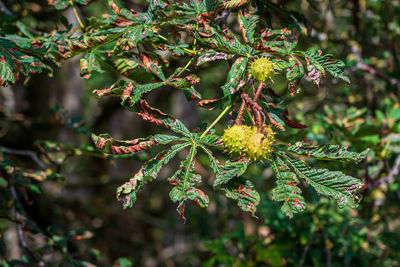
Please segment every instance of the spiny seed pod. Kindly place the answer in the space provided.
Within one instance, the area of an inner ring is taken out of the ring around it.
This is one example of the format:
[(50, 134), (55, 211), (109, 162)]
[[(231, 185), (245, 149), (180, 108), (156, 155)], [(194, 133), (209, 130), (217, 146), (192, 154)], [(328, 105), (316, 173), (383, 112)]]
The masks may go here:
[(239, 125), (234, 125), (226, 130), (222, 138), (223, 143), (225, 147), (228, 152), (233, 153), (243, 154), (246, 148), (246, 141), (251, 131), (251, 128), (247, 126)]
[(275, 74), (274, 63), (270, 61), (268, 57), (259, 57), (251, 63), (250, 71), (253, 78), (254, 77), (256, 80), (265, 82), (266, 81), (273, 81), (273, 77)]
[(260, 133), (257, 131), (257, 127), (253, 127), (249, 136), (246, 143), (246, 148), (245, 152), (249, 159), (253, 161), (262, 161), (266, 160), (269, 156), (272, 150), (271, 146), (275, 140), (274, 136), (275, 134), (270, 126), (264, 126), (264, 130), (268, 133), (265, 136), (264, 133)]

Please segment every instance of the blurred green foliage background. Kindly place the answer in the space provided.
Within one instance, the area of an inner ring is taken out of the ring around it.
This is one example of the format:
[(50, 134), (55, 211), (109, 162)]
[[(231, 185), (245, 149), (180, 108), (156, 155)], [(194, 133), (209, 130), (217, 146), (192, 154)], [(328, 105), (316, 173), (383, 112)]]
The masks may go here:
[[(366, 182), (361, 205), (357, 210), (337, 208), (336, 203), (321, 198), (312, 190), (304, 187), (303, 192), (310, 205), (307, 212), (288, 219), (280, 213), (279, 204), (271, 201), (270, 192), (273, 187), (272, 171), (263, 164), (253, 164), (244, 176), (250, 177), (262, 195), (256, 219), (240, 211), (235, 204), (213, 190), (206, 157), (198, 157), (197, 171), (210, 181), (205, 186), (212, 201), (206, 210), (191, 204), (186, 213), (188, 220), (184, 225), (168, 198), (168, 183), (164, 178), (173, 173), (178, 163), (178, 159), (164, 169), (155, 183), (145, 187), (133, 209), (123, 211), (115, 198), (115, 189), (140, 168), (140, 157), (135, 160), (94, 157), (86, 131), (97, 133), (107, 132), (118, 139), (131, 139), (149, 135), (159, 131), (140, 120), (120, 106), (119, 100), (109, 98), (96, 100), (92, 93), (93, 89), (104, 88), (119, 79), (118, 74), (109, 71), (86, 82), (79, 77), (79, 59), (68, 60), (57, 70), (53, 80), (45, 74), (35, 76), (26, 88), (20, 82), (10, 87), (0, 87), (0, 147), (37, 151), (41, 140), (71, 143), (65, 150), (49, 155), (64, 178), (49, 180), (36, 187), (39, 194), (28, 193), (25, 209), (29, 217), (42, 229), (46, 229), (51, 242), (33, 233), (26, 242), (34, 249), (48, 242), (59, 246), (48, 257), (49, 266), (64, 262), (65, 266), (85, 266), (90, 263), (102, 266), (256, 266), (398, 266), (400, 262), (400, 105), (400, 1), (369, 0), (287, 1), (276, 2), (305, 15), (312, 28), (302, 27), (303, 33), (299, 43), (300, 48), (315, 47), (333, 55), (346, 63), (348, 75), (352, 81), (350, 85), (331, 79), (325, 79), (317, 89), (310, 80), (303, 79), (300, 93), (292, 97), (287, 91), (286, 82), (278, 77), (272, 87), (285, 97), (290, 114), (299, 122), (306, 124), (309, 128), (292, 130), (279, 138), (285, 141), (308, 139), (315, 143), (347, 145), (357, 151), (371, 149), (365, 161), (357, 166), (333, 165)], [(44, 1), (21, 1), (3, 0), (4, 5), (20, 20), (30, 27), (47, 32), (61, 25), (60, 15), (74, 22), (73, 10), (57, 11)], [(201, 121), (211, 121), (218, 115), (211, 111), (200, 110), (186, 100), (182, 92), (169, 88), (149, 93), (146, 97), (150, 103), (182, 120), (191, 129)], [(227, 62), (217, 62), (204, 65), (194, 70), (202, 80), (197, 88), (205, 98), (221, 97), (220, 86), (224, 84), (229, 66)], [(18, 245), (16, 223), (10, 221), (0, 212), (0, 234), (2, 255), (24, 261), (25, 250)], [(88, 18), (111, 12), (104, 0), (93, 0), (90, 4), (79, 8), (82, 18)], [(28, 156), (11, 155), (12, 160), (28, 169), (36, 165)], [(146, 10), (146, 1), (132, 0), (123, 2), (125, 6), (137, 10)], [(221, 134), (228, 119), (215, 128)], [(0, 177), (0, 191), (8, 186)], [(2, 199), (1, 209), (7, 206), (7, 199)], [(77, 229), (86, 229), (92, 232), (71, 232)], [(172, 67), (183, 63), (171, 60)], [(8, 265), (0, 260), (1, 267)], [(81, 122), (83, 129), (75, 126)]]

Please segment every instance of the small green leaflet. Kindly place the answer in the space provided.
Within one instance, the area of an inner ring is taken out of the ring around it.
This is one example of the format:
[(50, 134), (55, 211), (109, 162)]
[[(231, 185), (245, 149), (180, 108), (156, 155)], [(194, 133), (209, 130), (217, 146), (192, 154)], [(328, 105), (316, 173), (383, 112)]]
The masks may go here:
[(307, 145), (301, 142), (298, 142), (293, 145), (287, 146), (280, 146), (279, 149), (286, 152), (291, 154), (300, 156), (304, 156), (321, 160), (336, 160), (347, 161), (355, 163), (359, 162), (364, 159), (366, 155), (369, 151), (368, 149), (360, 153), (347, 151), (347, 147), (343, 147), (338, 145), (325, 145), (313, 146)]
[(217, 173), (217, 176), (215, 181), (214, 182), (214, 187), (221, 185), (226, 183), (232, 179), (240, 176), (245, 172), (249, 163), (248, 159), (243, 157), (235, 161), (226, 161), (222, 169), (222, 172)]
[(342, 61), (333, 59), (331, 55), (322, 55), (322, 51), (318, 50), (311, 51), (299, 51), (305, 58), (307, 65), (308, 74), (316, 86), (318, 87), (321, 79), (325, 77), (327, 71), (335, 78), (339, 78), (348, 83), (351, 83), (348, 77), (344, 75), (344, 71), (345, 65)]
[(190, 152), (187, 156), (186, 160), (182, 161), (180, 167), (176, 173), (171, 177), (167, 180), (174, 186), (170, 193), (170, 197), (173, 202), (178, 204), (177, 210), (185, 221), (184, 212), (184, 205), (186, 200), (189, 199), (195, 201), (200, 207), (204, 207), (208, 206), (209, 200), (208, 196), (201, 190), (195, 187), (195, 184), (201, 182), (201, 176), (195, 173), (194, 168), (194, 157), (196, 153), (196, 145), (192, 145)]
[(89, 0), (47, 0), (48, 4), (54, 6), (56, 9), (61, 10), (66, 8), (69, 6), (73, 5), (73, 3), (76, 3), (84, 5), (88, 4), (91, 1)]
[(139, 54), (142, 62), (147, 70), (155, 75), (162, 80), (165, 80), (165, 76), (163, 72), (160, 64), (158, 60), (158, 56), (156, 54), (147, 52), (140, 52)]
[(254, 185), (248, 180), (244, 178), (240, 177), (240, 178), (231, 179), (226, 184), (221, 185), (221, 189), (225, 191), (225, 195), (230, 198), (237, 201), (238, 206), (244, 211), (250, 212), (253, 216), (260, 201), (260, 195), (255, 189)]
[(7, 86), (16, 82), (20, 75), (25, 75), (27, 79), (25, 83), (29, 80), (31, 74), (43, 72), (41, 71), (45, 70), (51, 71), (49, 75), (52, 75), (52, 71), (50, 67), (45, 64), (37, 58), (20, 51), (16, 43), (12, 41), (2, 37), (0, 37), (0, 86)]
[(92, 75), (92, 73), (96, 72), (99, 73), (104, 73), (98, 61), (97, 56), (93, 51), (92, 52), (85, 54), (85, 56), (84, 57), (80, 59), (80, 72), (82, 77), (86, 79), (90, 79)]
[(225, 97), (226, 96), (233, 94), (243, 86), (244, 84), (243, 78), (244, 78), (246, 71), (247, 61), (248, 61), (246, 57), (239, 57), (234, 63), (230, 69), (229, 73), (228, 74), (226, 83), (222, 87), (222, 89)]
[(92, 139), (98, 149), (107, 154), (119, 155), (124, 154), (134, 154), (141, 151), (148, 149), (156, 145), (161, 144), (167, 144), (174, 141), (181, 141), (185, 139), (174, 136), (161, 134), (155, 135), (148, 138), (139, 138), (131, 140), (119, 140), (112, 138), (109, 134), (104, 134), (98, 135), (92, 134)]
[(306, 204), (303, 197), (301, 195), (301, 190), (296, 186), (300, 183), (295, 173), (291, 171), (278, 154), (274, 153), (271, 163), (272, 170), (275, 172), (277, 180), (276, 181), (276, 186), (272, 192), (273, 196), (273, 200), (283, 202), (281, 209), (282, 213), (291, 218), (292, 218), (294, 214), (301, 212), (306, 208)]
[(299, 84), (301, 79), (304, 75), (304, 68), (300, 60), (295, 57), (296, 56), (290, 56), (289, 61), (290, 67), (286, 75), (286, 77), (288, 81), (288, 88), (291, 95), (295, 95), (294, 94), (299, 92), (300, 88), (299, 89)]
[(238, 20), (243, 37), (246, 43), (250, 43), (250, 44), (254, 42), (254, 35), (255, 31), (259, 18), (259, 16), (252, 12), (248, 12), (247, 10), (240, 10), (238, 16)]
[(137, 197), (136, 195), (138, 190), (142, 188), (144, 184), (154, 181), (162, 167), (168, 163), (178, 152), (189, 145), (189, 143), (184, 143), (180, 144), (174, 145), (170, 148), (160, 153), (155, 157), (145, 163), (137, 174), (127, 182), (120, 186), (117, 190), (117, 200), (122, 201), (123, 209), (131, 208), (136, 201)]
[(343, 207), (344, 205), (348, 205), (352, 207), (356, 207), (360, 198), (355, 193), (364, 186), (360, 179), (348, 176), (339, 171), (332, 171), (325, 169), (311, 169), (307, 164), (300, 160), (287, 156), (282, 157), (286, 163), (290, 165), (298, 176), (303, 179), (316, 190), (319, 194), (336, 200), (339, 207)]

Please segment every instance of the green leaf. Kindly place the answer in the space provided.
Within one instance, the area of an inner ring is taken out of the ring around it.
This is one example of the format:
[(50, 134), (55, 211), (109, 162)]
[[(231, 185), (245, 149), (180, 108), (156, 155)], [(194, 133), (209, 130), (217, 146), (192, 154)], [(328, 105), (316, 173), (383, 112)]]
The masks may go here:
[(84, 58), (80, 58), (80, 69), (81, 77), (85, 78), (86, 79), (90, 79), (93, 73), (97, 72), (98, 73), (104, 73), (97, 59), (97, 57), (95, 53), (91, 52), (86, 54), (85, 54)]
[(337, 160), (353, 162), (354, 163), (359, 162), (364, 159), (366, 155), (369, 151), (368, 149), (360, 153), (354, 152), (349, 152), (347, 147), (345, 147), (338, 145), (325, 145), (313, 146), (307, 145), (301, 142), (298, 142), (293, 145), (289, 146), (280, 146), (279, 149), (288, 153), (295, 155), (299, 155), (311, 158), (322, 160)]
[(212, 151), (208, 149), (208, 148), (203, 145), (200, 145), (200, 146), (207, 155), (210, 161), (210, 165), (216, 175), (221, 175), (223, 172), (223, 170), (219, 162), (213, 155)]
[(261, 38), (257, 39), (253, 46), (255, 46), (258, 50), (267, 52), (272, 53), (291, 54), (293, 49), (296, 47), (301, 30), (297, 24), (289, 24), (287, 28), (280, 29), (276, 30), (270, 29), (268, 28), (261, 32)]
[(339, 78), (348, 83), (351, 83), (348, 77), (344, 75), (345, 64), (342, 61), (333, 59), (331, 55), (322, 55), (322, 50), (313, 50), (311, 51), (300, 51), (300, 53), (304, 55), (307, 65), (308, 74), (314, 83), (318, 88), (319, 83), (322, 78), (326, 77), (326, 70), (335, 78)]
[(119, 201), (121, 201), (124, 209), (131, 208), (136, 201), (137, 197), (137, 191), (143, 187), (145, 183), (146, 184), (155, 180), (158, 174), (162, 167), (168, 163), (179, 151), (186, 147), (190, 145), (190, 143), (183, 143), (174, 145), (169, 149), (160, 153), (152, 159), (146, 162), (135, 176), (125, 183), (119, 187), (118, 187), (116, 196)]
[(127, 141), (123, 140), (119, 140), (112, 138), (109, 134), (104, 134), (98, 135), (92, 134), (92, 139), (98, 149), (107, 154), (117, 155), (130, 154), (134, 154), (141, 151), (148, 149), (156, 145), (161, 144), (166, 144), (175, 141), (182, 141), (182, 139), (175, 136), (167, 135), (156, 135), (146, 138), (139, 138)]
[(204, 136), (203, 137), (198, 139), (198, 143), (203, 144), (209, 146), (211, 146), (215, 148), (221, 149), (223, 148), (222, 143), (222, 141), (221, 136), (214, 134), (208, 134)]
[(274, 201), (275, 200), (283, 203), (281, 207), (281, 210), (283, 214), (291, 218), (292, 218), (294, 214), (302, 212), (306, 208), (306, 204), (302, 195), (301, 196), (301, 191), (298, 187), (299, 181), (295, 173), (291, 171), (282, 159), (274, 152), (271, 164), (272, 170), (275, 172), (277, 180), (276, 181), (276, 187), (272, 191)]
[(304, 75), (304, 69), (302, 64), (299, 59), (298, 60), (295, 56), (291, 56), (289, 59), (290, 68), (286, 75), (286, 77), (288, 80), (288, 88), (291, 95), (295, 95), (294, 94), (299, 92), (300, 89), (298, 85), (299, 85), (301, 79)]
[(232, 179), (222, 185), (221, 184), (221, 189), (225, 191), (225, 195), (230, 198), (237, 200), (237, 205), (244, 211), (254, 214), (258, 205), (260, 201), (260, 195), (255, 189), (254, 185), (248, 180), (243, 178), (238, 178), (236, 179)]
[[(0, 85), (4, 85), (7, 86), (8, 84), (12, 84), (16, 81), (11, 68), (7, 64), (7, 62), (1, 61), (0, 62)], [(0, 60), (2, 60), (1, 57)]]
[(358, 190), (362, 188), (364, 185), (361, 180), (350, 176), (348, 176), (339, 171), (331, 171), (327, 169), (311, 169), (307, 164), (300, 160), (286, 156), (284, 158), (287, 163), (290, 164), (298, 176), (306, 181), (309, 185), (313, 186), (317, 193), (327, 197), (335, 199), (341, 209), (344, 205), (348, 205), (352, 207), (356, 207), (360, 199), (356, 194)]
[[(237, 38), (234, 33), (233, 33), (227, 29), (221, 30), (218, 26), (214, 25), (212, 26), (209, 24), (207, 28), (204, 29), (205, 32), (200, 33), (198, 32), (193, 32), (194, 37), (200, 42), (208, 45), (212, 49), (218, 52), (228, 53), (229, 54), (245, 56), (252, 55), (255, 51), (249, 46), (241, 43)], [(197, 26), (194, 25), (189, 25), (192, 31)]]
[(168, 128), (175, 132), (187, 137), (192, 138), (192, 134), (181, 121), (170, 116), (164, 113), (157, 109), (150, 107), (148, 103), (144, 100), (140, 100), (137, 104), (132, 110), (141, 118), (146, 121)]
[(189, 75), (184, 78), (169, 78), (167, 82), (167, 84), (184, 91), (186, 97), (189, 101), (198, 100), (202, 98), (200, 93), (195, 90), (194, 85), (198, 84), (200, 82), (200, 78), (194, 74), (190, 74), (192, 75)]
[(178, 204), (177, 210), (185, 221), (184, 212), (184, 204), (187, 199), (195, 201), (200, 207), (204, 207), (208, 206), (209, 200), (208, 196), (201, 190), (195, 187), (195, 184), (201, 181), (200, 175), (196, 174), (194, 170), (194, 157), (197, 151), (196, 147), (197, 146), (193, 144), (189, 153), (187, 156), (186, 160), (182, 161), (181, 165), (178, 171), (171, 177), (167, 180), (174, 186), (170, 193), (170, 197), (173, 202)]
[(158, 57), (156, 54), (148, 52), (140, 52), (139, 54), (142, 62), (146, 69), (154, 74), (159, 78), (162, 80), (165, 80), (165, 76), (162, 70), (161, 66), (159, 62)]
[(216, 187), (218, 186), (226, 183), (233, 178), (241, 176), (246, 170), (249, 163), (249, 160), (246, 158), (241, 158), (235, 161), (226, 161), (222, 169), (222, 172), (218, 173), (217, 174), (216, 179), (214, 182), (213, 186)]
[(18, 79), (21, 74), (27, 77), (25, 83), (29, 80), (30, 76), (35, 73), (39, 73), (45, 70), (50, 71), (50, 76), (52, 73), (50, 67), (45, 64), (37, 58), (20, 51), (20, 49), (17, 44), (12, 41), (2, 37), (0, 37), (0, 86), (7, 86), (13, 83)]
[(48, 4), (54, 6), (56, 9), (60, 10), (64, 9), (71, 5), (71, 3), (78, 3), (84, 5), (88, 4), (91, 1), (89, 0), (47, 0)]
[(254, 41), (254, 35), (255, 31), (259, 18), (260, 17), (253, 12), (250, 12), (246, 10), (239, 10), (238, 20), (243, 37), (243, 38), (247, 44), (248, 43), (252, 44)]
[(246, 71), (247, 61), (248, 61), (246, 57), (239, 57), (234, 63), (230, 69), (228, 73), (227, 79), (225, 85), (222, 86), (222, 91), (223, 89), (224, 96), (232, 95), (233, 94), (241, 88), (244, 84), (243, 78), (244, 78)]

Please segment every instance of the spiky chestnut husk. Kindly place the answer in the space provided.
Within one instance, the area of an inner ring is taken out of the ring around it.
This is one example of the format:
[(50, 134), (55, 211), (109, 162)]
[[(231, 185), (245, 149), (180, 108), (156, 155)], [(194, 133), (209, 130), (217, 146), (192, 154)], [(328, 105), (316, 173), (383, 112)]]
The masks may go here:
[(222, 138), (223, 143), (226, 150), (230, 153), (234, 153), (243, 154), (246, 148), (246, 141), (248, 137), (251, 132), (251, 128), (247, 126), (239, 125), (233, 125), (233, 126), (225, 130), (225, 132)]
[(250, 72), (251, 74), (256, 80), (265, 82), (266, 81), (273, 81), (273, 78), (275, 74), (274, 63), (270, 61), (268, 57), (259, 57), (252, 62), (250, 68)]
[(253, 127), (249, 136), (246, 143), (246, 150), (244, 151), (250, 160), (255, 161), (265, 161), (269, 156), (272, 150), (271, 146), (275, 140), (274, 133), (270, 126), (263, 125), (264, 129), (267, 133), (267, 135), (257, 132), (257, 127)]

